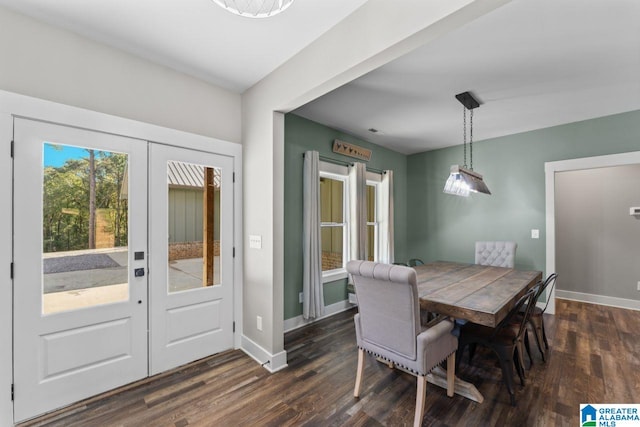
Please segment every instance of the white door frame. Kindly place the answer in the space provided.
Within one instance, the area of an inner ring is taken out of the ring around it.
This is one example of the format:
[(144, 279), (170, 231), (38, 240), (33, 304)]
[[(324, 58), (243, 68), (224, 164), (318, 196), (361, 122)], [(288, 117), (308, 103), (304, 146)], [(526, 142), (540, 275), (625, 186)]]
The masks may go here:
[[(638, 152), (632, 152), (574, 159), (549, 162), (545, 163), (546, 230), (546, 272), (549, 274), (556, 271), (555, 240), (555, 173), (560, 172), (608, 167), (635, 164), (640, 164), (640, 151)], [(556, 289), (554, 288), (550, 296), (548, 311), (551, 314), (555, 314), (555, 301)]]
[[(234, 319), (236, 327), (234, 337), (234, 348), (240, 348), (242, 331), (243, 248), (242, 235), (242, 146), (239, 144), (119, 117), (0, 90), (0, 198), (7, 206), (12, 199), (12, 163), (10, 155), (10, 146), (13, 135), (13, 117), (22, 117), (135, 138), (148, 141), (222, 154), (233, 157), (235, 175), (233, 240), (235, 249), (234, 268)], [(12, 282), (10, 276), (10, 268), (12, 260), (12, 226), (11, 209), (3, 208), (0, 211), (0, 343), (11, 343), (13, 331), (13, 307)], [(0, 345), (0, 425), (13, 425), (13, 405), (11, 399), (13, 345)]]

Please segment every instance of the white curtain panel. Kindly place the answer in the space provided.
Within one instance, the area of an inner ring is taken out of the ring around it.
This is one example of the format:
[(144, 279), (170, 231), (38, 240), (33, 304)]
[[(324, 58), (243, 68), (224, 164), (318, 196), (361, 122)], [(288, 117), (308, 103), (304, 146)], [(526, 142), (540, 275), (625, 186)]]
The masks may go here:
[(356, 162), (349, 169), (349, 173), (350, 229), (350, 245), (351, 247), (350, 260), (366, 260), (367, 218), (366, 191), (366, 167), (364, 163)]
[(320, 197), (319, 153), (315, 151), (307, 151), (304, 156), (303, 177), (303, 304), (303, 319), (312, 319), (320, 317), (324, 314), (324, 303), (322, 279)]
[(394, 262), (394, 212), (393, 183), (393, 170), (385, 170), (382, 176), (381, 195), (378, 207), (379, 219), (379, 262), (390, 264)]

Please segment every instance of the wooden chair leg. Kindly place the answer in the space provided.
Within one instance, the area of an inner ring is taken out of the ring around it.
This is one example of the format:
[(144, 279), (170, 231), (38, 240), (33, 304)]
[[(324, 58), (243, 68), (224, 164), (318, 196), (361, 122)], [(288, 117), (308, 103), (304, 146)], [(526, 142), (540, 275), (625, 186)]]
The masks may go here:
[(455, 385), (455, 374), (456, 358), (456, 354), (454, 351), (447, 359), (447, 397), (453, 397), (454, 393)]
[(417, 378), (416, 404), (414, 422), (414, 427), (418, 427), (422, 425), (424, 413), (426, 397), (426, 388), (427, 380), (426, 376), (418, 375)]
[(363, 372), (364, 368), (364, 358), (365, 354), (363, 349), (358, 349), (358, 364), (357, 368), (355, 384), (354, 393), (354, 397), (359, 397)]

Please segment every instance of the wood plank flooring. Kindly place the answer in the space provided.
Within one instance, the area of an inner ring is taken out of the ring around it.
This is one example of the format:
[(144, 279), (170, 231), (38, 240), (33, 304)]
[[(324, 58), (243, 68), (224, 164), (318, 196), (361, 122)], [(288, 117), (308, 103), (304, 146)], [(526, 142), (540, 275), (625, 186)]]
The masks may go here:
[[(413, 421), (416, 381), (412, 376), (389, 368), (367, 356), (361, 398), (352, 397), (357, 359), (353, 321), (355, 311), (351, 310), (287, 334), (285, 339), (289, 368), (271, 375), (241, 351), (229, 351), (195, 363), (166, 375), (79, 404), (20, 426), (176, 426), (359, 426), (410, 425)], [(545, 323), (551, 347), (546, 364), (542, 362), (534, 340), (530, 335), (534, 360), (534, 366), (527, 372), (526, 387), (517, 386), (517, 407), (510, 406), (508, 393), (501, 379), (501, 371), (493, 354), (479, 348), (472, 365), (468, 365), (466, 352), (458, 376), (475, 384), (486, 399), (479, 404), (458, 396), (447, 398), (444, 390), (428, 384), (424, 426), (579, 426), (579, 403), (638, 403), (640, 398), (640, 312), (563, 300), (556, 300), (557, 316), (546, 316)]]

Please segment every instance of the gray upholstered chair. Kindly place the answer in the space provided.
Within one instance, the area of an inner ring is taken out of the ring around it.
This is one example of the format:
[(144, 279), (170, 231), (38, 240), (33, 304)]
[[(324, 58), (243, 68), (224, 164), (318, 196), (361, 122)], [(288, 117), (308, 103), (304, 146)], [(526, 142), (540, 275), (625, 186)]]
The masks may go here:
[(426, 397), (426, 375), (442, 361), (447, 360), (447, 395), (451, 397), (454, 391), (455, 356), (458, 344), (457, 337), (451, 334), (453, 323), (449, 320), (443, 320), (429, 327), (422, 326), (420, 322), (420, 310), (417, 289), (417, 278), (415, 270), (409, 267), (377, 263), (368, 261), (350, 261), (347, 265), (347, 271), (352, 275), (359, 304), (359, 313), (354, 316), (358, 349), (358, 365), (354, 393), (354, 397), (359, 397), (364, 367), (364, 353), (366, 352), (417, 376), (417, 392), (414, 425), (419, 426), (422, 422)]
[(514, 264), (517, 245), (515, 242), (507, 241), (478, 241), (475, 245), (475, 264), (501, 267), (514, 268)]

